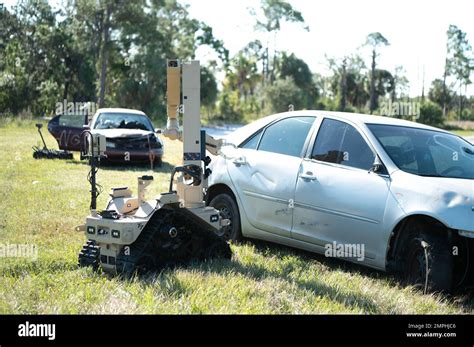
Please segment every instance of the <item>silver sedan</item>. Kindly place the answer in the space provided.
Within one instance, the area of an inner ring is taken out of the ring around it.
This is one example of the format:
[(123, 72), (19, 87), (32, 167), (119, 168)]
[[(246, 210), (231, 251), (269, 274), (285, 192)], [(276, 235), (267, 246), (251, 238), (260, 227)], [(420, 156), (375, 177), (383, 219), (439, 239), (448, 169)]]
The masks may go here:
[(449, 292), (462, 285), (473, 284), (472, 258), (474, 254), (474, 146), (462, 138), (443, 130), (408, 121), (385, 117), (321, 111), (299, 111), (273, 115), (259, 120), (237, 130), (226, 137), (227, 145), (222, 150), (222, 155), (214, 157), (207, 195), (207, 202), (232, 221), (222, 236), (236, 242), (243, 237), (265, 240), (348, 260), (378, 269), (402, 274), (408, 282), (432, 292)]

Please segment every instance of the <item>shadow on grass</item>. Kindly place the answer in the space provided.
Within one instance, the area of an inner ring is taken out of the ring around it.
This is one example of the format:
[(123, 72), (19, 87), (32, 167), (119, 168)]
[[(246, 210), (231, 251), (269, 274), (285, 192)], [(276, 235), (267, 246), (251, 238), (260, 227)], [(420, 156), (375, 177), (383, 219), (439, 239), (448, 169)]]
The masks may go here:
[(277, 252), (283, 255), (293, 255), (304, 259), (317, 261), (333, 270), (340, 270), (346, 272), (356, 273), (362, 275), (375, 279), (380, 279), (382, 278), (394, 281), (401, 284), (400, 280), (397, 277), (384, 272), (355, 263), (334, 257), (327, 257), (321, 254), (311, 252), (287, 246), (260, 240), (245, 240), (244, 242), (254, 246), (260, 253), (272, 252), (273, 253)]
[[(168, 293), (172, 293), (173, 290), (177, 290), (178, 294), (184, 294), (193, 288), (186, 288), (175, 276), (173, 270), (180, 268), (203, 271), (209, 273), (221, 275), (227, 275), (230, 273), (237, 273), (249, 279), (256, 281), (267, 279), (283, 280), (289, 283), (297, 285), (300, 289), (312, 292), (316, 294), (330, 299), (350, 308), (359, 308), (368, 313), (382, 313), (378, 305), (367, 295), (353, 293), (326, 284), (318, 279), (302, 280), (291, 276), (295, 264), (284, 264), (283, 267), (277, 270), (270, 270), (261, 265), (255, 264), (243, 264), (239, 262), (219, 259), (215, 259), (209, 262), (192, 262), (187, 266), (170, 267), (163, 269), (160, 273), (141, 275), (133, 278), (139, 281), (144, 285), (151, 286), (158, 284), (162, 288), (166, 288)], [(257, 246), (262, 242), (258, 241), (253, 244), (267, 253), (275, 250), (263, 245)], [(285, 248), (284, 252), (288, 254), (294, 250)], [(275, 248), (283, 250), (278, 244)], [(307, 251), (302, 257), (307, 257)]]
[(359, 308), (368, 313), (382, 313), (379, 307), (369, 296), (361, 294), (351, 293), (342, 289), (328, 285), (316, 278), (309, 280), (303, 280), (290, 276), (293, 269), (293, 264), (287, 264), (279, 271), (268, 270), (263, 265), (249, 264), (243, 264), (238, 262), (220, 261), (201, 265), (200, 268), (204, 269), (210, 272), (223, 275), (231, 271), (242, 275), (246, 277), (257, 281), (267, 279), (285, 280), (286, 282), (296, 284), (300, 289), (312, 292), (318, 295), (329, 298), (331, 300), (339, 303), (348, 308)]
[[(149, 287), (159, 287), (162, 292), (167, 295), (175, 297), (179, 297), (185, 295), (190, 292), (191, 288), (187, 287), (181, 280), (180, 281), (173, 270), (175, 270), (180, 267), (170, 268), (172, 267), (168, 267), (161, 270), (161, 272), (149, 273), (147, 274), (133, 275), (130, 277), (121, 277), (122, 279), (131, 283), (135, 281), (139, 281), (143, 285)], [(107, 275), (111, 278), (115, 278), (117, 275)]]
[[(355, 263), (336, 258), (329, 258), (323, 255), (282, 245), (259, 240), (245, 240), (244, 242), (252, 245), (262, 254), (269, 252), (285, 255), (292, 255), (300, 257), (304, 259), (315, 260), (333, 270), (338, 270), (350, 273), (354, 273), (378, 280), (383, 279), (403, 287), (407, 286), (407, 283), (398, 275), (385, 272)], [(442, 297), (448, 302), (459, 306), (466, 310), (474, 311), (474, 286), (457, 289), (452, 295), (443, 295)]]
[[(290, 263), (284, 264), (277, 270), (269, 270), (264, 266), (256, 264), (244, 264), (236, 261), (222, 260), (218, 259), (202, 263), (194, 262), (183, 268), (207, 272), (225, 276), (231, 273), (236, 273), (255, 281), (266, 279), (284, 280), (289, 283), (293, 283), (303, 290), (309, 291), (339, 303), (348, 308), (362, 309), (365, 313), (382, 314), (380, 307), (370, 296), (351, 292), (344, 289), (328, 285), (316, 278), (309, 280), (299, 279), (291, 275), (296, 265)], [(332, 271), (338, 270), (351, 274), (357, 274), (380, 280), (383, 279), (403, 287), (405, 285), (399, 277), (354, 263), (335, 258), (328, 258), (322, 255), (281, 245), (270, 243), (265, 241), (255, 240), (249, 241), (247, 240), (243, 242), (254, 246), (261, 256), (268, 254), (282, 258), (288, 255), (297, 256), (303, 260), (316, 261), (326, 266)], [(176, 268), (167, 268), (158, 273), (139, 276), (138, 280), (145, 285), (158, 285), (162, 288), (167, 288), (167, 292), (172, 293), (175, 289), (178, 295), (193, 289), (184, 287), (175, 276), (173, 270)], [(474, 290), (466, 289), (453, 296), (443, 296), (448, 303), (456, 305), (466, 311), (474, 311)], [(171, 281), (172, 285), (162, 285)]]

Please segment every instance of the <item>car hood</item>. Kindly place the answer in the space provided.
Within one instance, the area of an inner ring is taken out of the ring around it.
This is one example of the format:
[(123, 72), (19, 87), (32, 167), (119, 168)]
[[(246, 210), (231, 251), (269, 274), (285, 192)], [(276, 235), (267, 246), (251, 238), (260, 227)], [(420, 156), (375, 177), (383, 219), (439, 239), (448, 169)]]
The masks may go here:
[(474, 200), (474, 180), (466, 179), (451, 178), (433, 177), (422, 177), (422, 180), (428, 184), (433, 187), (442, 187), (448, 192), (455, 193), (467, 196)]
[(93, 129), (92, 132), (98, 134), (100, 134), (106, 136), (106, 138), (117, 138), (134, 137), (145, 136), (143, 137), (153, 134), (155, 132), (138, 129)]

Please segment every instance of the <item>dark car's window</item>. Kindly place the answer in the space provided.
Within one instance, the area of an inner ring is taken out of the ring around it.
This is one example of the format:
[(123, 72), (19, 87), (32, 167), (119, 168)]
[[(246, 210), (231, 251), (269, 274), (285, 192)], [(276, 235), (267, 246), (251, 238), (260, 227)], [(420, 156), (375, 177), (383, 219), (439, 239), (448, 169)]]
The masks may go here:
[(300, 156), (303, 148), (304, 143), (315, 119), (314, 117), (303, 117), (294, 117), (281, 120), (267, 127), (260, 141), (258, 150), (293, 156)]
[(358, 131), (352, 126), (344, 122), (331, 119), (325, 119), (319, 129), (312, 155), (312, 159), (368, 170), (373, 164), (375, 156), (373, 152)]
[(263, 129), (253, 135), (240, 146), (241, 148), (250, 149), (256, 149), (260, 139)]
[(148, 117), (141, 115), (137, 114), (115, 113), (101, 113), (97, 118), (96, 123), (95, 121), (94, 129), (137, 129), (150, 131), (154, 131), (153, 127)]
[(466, 141), (456, 136), (451, 134), (433, 130), (400, 126), (379, 124), (367, 124), (369, 128), (384, 148), (387, 153), (397, 166), (401, 170), (422, 176), (441, 177), (474, 179), (474, 146)]
[(58, 117), (58, 124), (59, 126), (70, 127), (74, 127), (81, 128), (86, 124), (85, 120), (86, 116), (85, 115), (75, 114), (63, 114)]

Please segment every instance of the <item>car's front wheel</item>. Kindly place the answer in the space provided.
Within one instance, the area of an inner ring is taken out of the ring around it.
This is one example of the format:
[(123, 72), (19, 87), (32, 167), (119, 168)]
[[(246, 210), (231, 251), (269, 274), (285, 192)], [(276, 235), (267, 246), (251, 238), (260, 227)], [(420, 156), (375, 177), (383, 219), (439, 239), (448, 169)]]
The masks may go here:
[(452, 289), (453, 277), (453, 259), (450, 250), (449, 244), (446, 239), (445, 235), (434, 232), (429, 232), (416, 230), (411, 238), (406, 240), (405, 277), (408, 283), (416, 286), (425, 292), (437, 292), (450, 293)]
[(153, 167), (157, 168), (161, 168), (163, 164), (162, 161), (162, 157), (156, 157), (153, 162)]
[(237, 204), (233, 197), (226, 193), (222, 193), (217, 195), (210, 201), (209, 205), (220, 211), (221, 217), (230, 220), (230, 225), (222, 228), (218, 235), (223, 238), (232, 242), (239, 242), (242, 238), (240, 222), (240, 216)]

